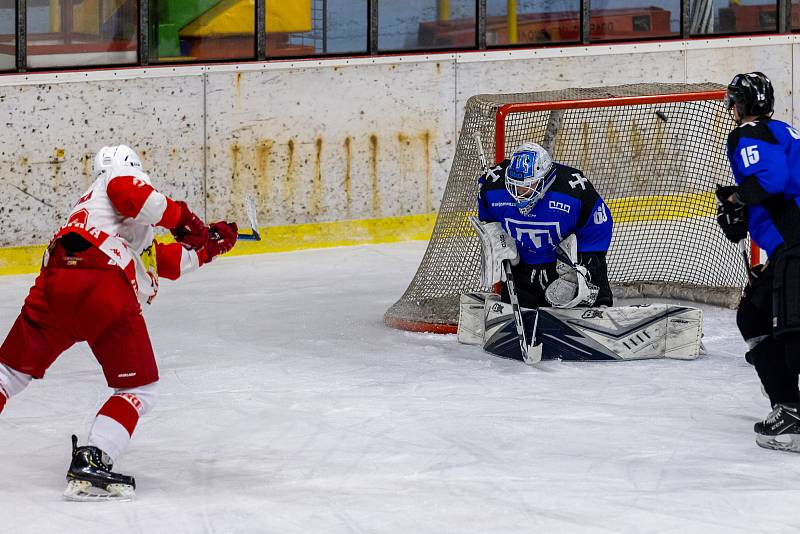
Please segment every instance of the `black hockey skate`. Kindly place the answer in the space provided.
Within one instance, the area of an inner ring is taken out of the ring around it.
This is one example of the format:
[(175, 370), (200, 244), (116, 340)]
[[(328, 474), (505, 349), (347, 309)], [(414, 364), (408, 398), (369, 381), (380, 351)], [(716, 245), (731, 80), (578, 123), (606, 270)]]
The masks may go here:
[(777, 404), (764, 421), (759, 422), (754, 425), (754, 430), (756, 434), (756, 443), (764, 448), (800, 453), (800, 415), (797, 404)]
[(111, 472), (112, 466), (107, 457), (99, 448), (91, 446), (77, 447), (78, 436), (72, 435), (72, 461), (66, 476), (68, 484), (64, 494), (67, 500), (76, 501), (125, 501), (132, 500), (135, 495), (135, 482), (134, 477)]

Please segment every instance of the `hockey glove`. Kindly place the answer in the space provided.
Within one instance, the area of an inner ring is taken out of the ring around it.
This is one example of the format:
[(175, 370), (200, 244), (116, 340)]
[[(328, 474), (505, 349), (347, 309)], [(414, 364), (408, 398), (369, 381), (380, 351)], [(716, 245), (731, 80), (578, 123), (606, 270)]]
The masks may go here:
[(198, 251), (198, 256), (203, 264), (207, 263), (217, 256), (229, 252), (234, 246), (238, 237), (238, 226), (234, 223), (230, 223), (223, 221), (212, 224), (208, 229), (208, 238), (203, 248)]
[(506, 260), (510, 261), (512, 265), (517, 265), (519, 261), (519, 256), (515, 242), (505, 231), (499, 222), (482, 223), (476, 218), (470, 216), (470, 221), (480, 240), (483, 253), (483, 259), (481, 275), (481, 287), (490, 288), (495, 284), (506, 279), (502, 262)]
[(192, 212), (184, 201), (177, 201), (180, 208), (180, 217), (178, 223), (171, 231), (177, 242), (181, 243), (186, 248), (192, 250), (198, 250), (202, 248), (208, 239), (208, 229), (205, 224), (196, 214)]
[(581, 265), (575, 265), (571, 266), (558, 260), (556, 267), (559, 277), (547, 286), (545, 293), (545, 298), (550, 305), (556, 308), (572, 308), (578, 306), (592, 306), (596, 301), (599, 291), (598, 286), (592, 283), (587, 268)]
[[(746, 206), (740, 202), (737, 202), (736, 192), (737, 190), (736, 186), (725, 186), (717, 185), (716, 195), (718, 200), (717, 221), (727, 239), (733, 243), (737, 243), (747, 237), (747, 217)], [(735, 197), (732, 202), (731, 196)]]

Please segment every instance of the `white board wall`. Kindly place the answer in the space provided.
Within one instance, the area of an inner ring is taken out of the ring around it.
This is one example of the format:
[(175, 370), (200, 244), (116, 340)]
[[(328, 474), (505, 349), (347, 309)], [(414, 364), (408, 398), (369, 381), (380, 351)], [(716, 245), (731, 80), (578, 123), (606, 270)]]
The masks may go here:
[(646, 82), (728, 82), (736, 72), (763, 70), (776, 86), (776, 118), (799, 122), (800, 105), (794, 100), (796, 36), (769, 37), (588, 47), (306, 61), (200, 67), (196, 66), (0, 76), (0, 123), (3, 127), (0, 148), (0, 225), (7, 230), (0, 236), (0, 247), (45, 243), (90, 181), (91, 154), (104, 144), (127, 143), (139, 150), (147, 170), (166, 193), (186, 200), (208, 218), (243, 220), (242, 199), (247, 192), (256, 195), (262, 225), (270, 226), (429, 213), (437, 209), (446, 182), (466, 99), (477, 93), (533, 91)]

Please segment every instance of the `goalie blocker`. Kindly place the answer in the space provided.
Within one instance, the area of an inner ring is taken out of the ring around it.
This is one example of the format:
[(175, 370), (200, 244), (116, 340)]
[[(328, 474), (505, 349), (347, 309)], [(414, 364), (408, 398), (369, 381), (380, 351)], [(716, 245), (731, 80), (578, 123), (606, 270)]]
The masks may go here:
[[(702, 313), (699, 309), (683, 306), (663, 304), (614, 307), (562, 309), (551, 308), (523, 309), (523, 319), (528, 337), (535, 344), (541, 343), (542, 359), (558, 359), (574, 361), (631, 360), (661, 358), (690, 360), (698, 357), (701, 351)], [(482, 346), (487, 352), (506, 358), (522, 360), (511, 305), (500, 301), (498, 295), (491, 293), (462, 294), (458, 331), (458, 342)]]

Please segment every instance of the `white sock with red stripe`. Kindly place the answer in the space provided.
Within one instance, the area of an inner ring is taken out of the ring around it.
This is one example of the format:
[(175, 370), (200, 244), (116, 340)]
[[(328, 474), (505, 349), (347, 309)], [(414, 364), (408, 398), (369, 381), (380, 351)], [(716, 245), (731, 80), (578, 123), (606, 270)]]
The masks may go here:
[(127, 447), (140, 417), (151, 409), (155, 394), (154, 383), (144, 387), (117, 391), (100, 409), (89, 433), (88, 445), (97, 447), (109, 456), (113, 464), (120, 457)]
[(139, 418), (139, 412), (129, 398), (121, 395), (114, 395), (100, 408), (89, 435), (88, 444), (99, 448), (111, 458), (112, 464), (126, 449)]
[(4, 364), (0, 363), (0, 412), (2, 412), (7, 400), (23, 391), (31, 381), (32, 377), (28, 374), (22, 373), (11, 368)]

